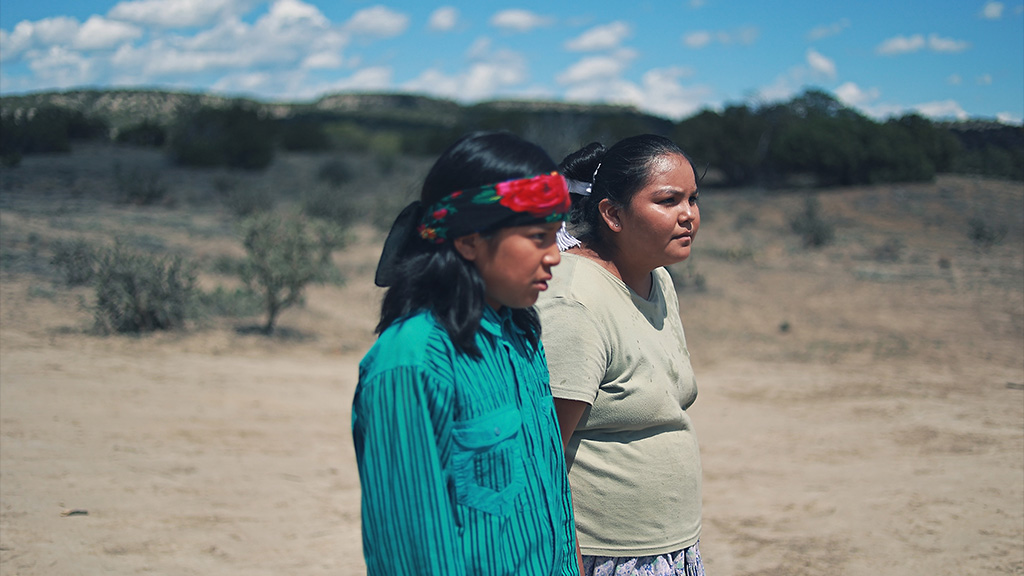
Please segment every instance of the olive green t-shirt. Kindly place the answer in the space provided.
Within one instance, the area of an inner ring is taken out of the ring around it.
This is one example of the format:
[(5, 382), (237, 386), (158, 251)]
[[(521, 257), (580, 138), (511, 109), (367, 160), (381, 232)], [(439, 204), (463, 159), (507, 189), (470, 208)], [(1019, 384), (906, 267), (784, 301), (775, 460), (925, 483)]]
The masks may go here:
[(603, 267), (584, 257), (563, 253), (561, 264), (554, 269), (552, 282), (537, 302), (554, 397), (589, 403), (566, 451), (579, 544), (584, 555), (615, 556), (647, 556), (679, 550), (697, 542), (701, 527), (701, 469), (697, 440), (686, 410), (696, 399), (697, 391), (671, 277), (663, 267), (654, 271), (650, 298), (641, 297)]

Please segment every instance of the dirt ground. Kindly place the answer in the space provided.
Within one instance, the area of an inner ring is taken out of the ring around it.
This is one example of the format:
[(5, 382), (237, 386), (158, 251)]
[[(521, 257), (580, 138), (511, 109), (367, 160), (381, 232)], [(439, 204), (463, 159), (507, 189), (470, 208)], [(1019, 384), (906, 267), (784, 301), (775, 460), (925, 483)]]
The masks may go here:
[[(804, 249), (786, 221), (803, 204), (803, 192), (706, 191), (702, 200), (704, 220), (691, 261), (677, 268), (682, 316), (701, 390), (691, 412), (700, 438), (704, 471), (704, 528), (701, 545), (708, 575), (903, 575), (1024, 574), (1024, 185), (942, 176), (935, 184), (856, 188), (819, 192), (822, 212), (835, 225), (835, 243), (818, 250)], [(19, 184), (0, 193), (0, 501), (0, 572), (3, 576), (164, 574), (193, 575), (364, 575), (359, 528), (359, 486), (348, 424), (357, 363), (371, 343), (380, 293), (371, 282), (382, 233), (365, 227), (335, 260), (347, 281), (311, 288), (305, 307), (283, 312), (280, 335), (268, 338), (237, 329), (242, 319), (199, 323), (184, 331), (133, 337), (92, 335), (88, 288), (65, 289), (45, 266), (52, 239), (130, 234), (203, 258), (242, 250), (217, 207), (137, 208), (29, 191)], [(976, 215), (1006, 235), (986, 250), (967, 239), (968, 220)], [(204, 286), (228, 280), (208, 274)]]

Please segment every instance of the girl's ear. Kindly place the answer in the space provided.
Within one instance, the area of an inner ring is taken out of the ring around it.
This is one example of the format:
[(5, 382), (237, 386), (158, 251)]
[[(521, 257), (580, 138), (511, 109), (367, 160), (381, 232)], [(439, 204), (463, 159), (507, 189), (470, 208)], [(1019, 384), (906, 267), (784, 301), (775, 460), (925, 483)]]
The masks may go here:
[(457, 252), (466, 260), (472, 262), (477, 259), (484, 244), (483, 238), (477, 232), (472, 234), (458, 237), (453, 241), (453, 245)]
[(619, 207), (618, 207), (608, 199), (604, 198), (598, 203), (598, 210), (602, 218), (608, 227), (613, 232), (619, 232), (621, 229), (621, 224), (620, 217), (621, 211)]

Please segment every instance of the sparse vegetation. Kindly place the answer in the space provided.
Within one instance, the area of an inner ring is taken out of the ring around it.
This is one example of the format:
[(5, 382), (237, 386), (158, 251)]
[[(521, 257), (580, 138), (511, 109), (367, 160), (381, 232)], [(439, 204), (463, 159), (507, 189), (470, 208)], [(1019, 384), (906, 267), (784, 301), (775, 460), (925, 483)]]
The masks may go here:
[(115, 163), (114, 176), (120, 199), (126, 203), (143, 206), (158, 204), (166, 200), (169, 188), (157, 170), (147, 169), (137, 166), (125, 170), (120, 163)]
[(96, 272), (96, 299), (94, 307), (95, 328), (101, 333), (138, 333), (179, 328), (183, 326), (192, 308), (196, 294), (196, 268), (181, 257), (158, 257), (136, 252), (117, 242), (113, 247), (102, 251), (98, 256)]
[(901, 260), (905, 247), (903, 241), (897, 237), (891, 237), (874, 249), (873, 254), (874, 260), (880, 262), (897, 262)]
[(301, 302), (305, 288), (309, 283), (323, 279), (330, 262), (331, 253), (342, 244), (341, 230), (327, 222), (312, 220), (293, 214), (284, 215), (265, 212), (249, 218), (242, 225), (244, 246), (248, 256), (242, 271), (242, 277), (247, 286), (262, 297), (267, 318), (262, 328), (264, 334), (271, 334), (274, 330), (278, 316), (283, 310)]
[(58, 271), (64, 280), (65, 285), (69, 287), (83, 286), (92, 283), (96, 275), (97, 254), (93, 246), (81, 238), (69, 240), (59, 240), (55, 241), (52, 248), (53, 252), (51, 263)]
[(116, 142), (139, 146), (158, 147), (162, 147), (165, 143), (167, 139), (167, 131), (165, 127), (154, 121), (147, 119), (139, 123), (126, 127), (118, 132), (116, 138)]
[(804, 247), (819, 248), (831, 243), (834, 237), (834, 225), (824, 219), (821, 215), (820, 203), (816, 197), (810, 196), (805, 199), (804, 210), (791, 218), (789, 223), (792, 231), (801, 236)]
[(966, 222), (968, 227), (967, 234), (969, 239), (977, 246), (983, 249), (988, 249), (1002, 242), (1007, 232), (1007, 227), (1000, 225), (995, 225), (980, 217), (973, 217)]
[(259, 170), (267, 167), (273, 159), (273, 125), (254, 107), (237, 102), (226, 109), (203, 107), (181, 117), (172, 129), (170, 142), (172, 159), (179, 165), (198, 167), (216, 167), (221, 166), (251, 170)]

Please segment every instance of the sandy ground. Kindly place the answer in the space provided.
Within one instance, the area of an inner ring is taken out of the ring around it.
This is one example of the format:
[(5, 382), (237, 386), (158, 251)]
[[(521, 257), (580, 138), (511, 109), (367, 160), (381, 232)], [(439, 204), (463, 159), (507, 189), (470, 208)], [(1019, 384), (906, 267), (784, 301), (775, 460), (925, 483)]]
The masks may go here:
[[(709, 575), (903, 575), (1024, 574), (1024, 185), (945, 177), (933, 185), (853, 189), (822, 194), (822, 208), (836, 222), (836, 244), (819, 251), (803, 250), (784, 222), (803, 197), (752, 192), (704, 196), (704, 221), (692, 261), (679, 273), (703, 276), (706, 290), (682, 289), (681, 308), (701, 392), (692, 412), (702, 446), (705, 488), (703, 554)], [(87, 288), (63, 289), (42, 271), (7, 265), (0, 277), (0, 568), (2, 576), (172, 574), (178, 575), (363, 574), (359, 526), (359, 488), (349, 430), (349, 411), (359, 358), (370, 344), (379, 293), (370, 285), (380, 234), (363, 229), (357, 242), (336, 257), (347, 283), (312, 288), (305, 307), (282, 314), (283, 335), (269, 338), (237, 332), (229, 321), (137, 338), (90, 335)], [(3, 253), (19, 263), (51, 237), (137, 228), (197, 254), (233, 250), (231, 237), (218, 235), (217, 212), (85, 205), (7, 195), (0, 216)], [(1009, 230), (1003, 242), (985, 251), (966, 241), (964, 220), (979, 211)], [(894, 263), (878, 256), (876, 248), (899, 237), (901, 256)]]

